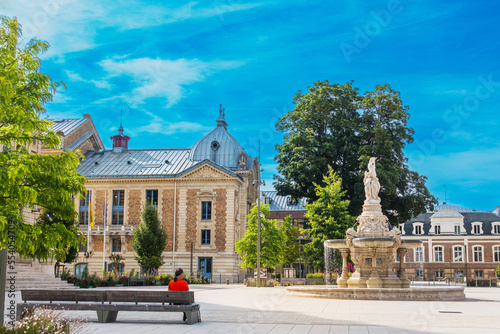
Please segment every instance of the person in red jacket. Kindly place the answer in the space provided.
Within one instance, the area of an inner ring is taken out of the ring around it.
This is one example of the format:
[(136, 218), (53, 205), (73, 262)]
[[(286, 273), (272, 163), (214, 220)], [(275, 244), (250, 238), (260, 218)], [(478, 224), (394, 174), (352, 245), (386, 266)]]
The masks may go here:
[[(168, 289), (170, 291), (188, 291), (189, 289), (187, 281), (183, 280), (184, 276), (183, 268), (179, 268), (175, 271), (175, 275), (174, 279), (169, 282)], [(183, 321), (187, 320), (186, 314), (184, 312), (183, 315)], [(184, 304), (180, 304), (174, 303), (174, 305), (182, 305)]]
[(175, 271), (175, 275), (174, 279), (169, 282), (168, 289), (170, 291), (188, 291), (189, 289), (188, 284), (184, 279), (183, 281), (184, 275), (183, 268), (179, 268)]

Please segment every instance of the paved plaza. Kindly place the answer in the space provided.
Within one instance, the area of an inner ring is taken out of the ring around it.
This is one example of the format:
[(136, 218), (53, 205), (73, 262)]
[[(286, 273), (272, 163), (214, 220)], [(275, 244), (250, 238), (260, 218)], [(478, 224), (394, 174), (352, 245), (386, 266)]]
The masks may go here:
[[(183, 324), (181, 313), (129, 312), (120, 312), (115, 323), (97, 323), (96, 312), (66, 312), (71, 317), (85, 317), (88, 321), (87, 332), (98, 333), (142, 334), (151, 333), (313, 333), (371, 333), (500, 333), (500, 288), (466, 288), (467, 300), (462, 302), (430, 302), (339, 300), (288, 296), (284, 287), (266, 288), (248, 288), (241, 285), (215, 285), (192, 285), (191, 289), (195, 292), (195, 298), (201, 308), (202, 322), (192, 325)], [(144, 287), (144, 289), (163, 289), (166, 287)]]

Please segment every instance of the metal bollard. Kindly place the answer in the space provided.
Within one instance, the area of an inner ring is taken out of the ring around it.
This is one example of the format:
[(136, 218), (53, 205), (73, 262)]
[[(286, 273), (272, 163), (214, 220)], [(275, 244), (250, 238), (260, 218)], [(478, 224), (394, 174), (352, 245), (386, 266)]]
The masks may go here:
[(229, 285), (229, 279), (226, 279), (226, 285)]

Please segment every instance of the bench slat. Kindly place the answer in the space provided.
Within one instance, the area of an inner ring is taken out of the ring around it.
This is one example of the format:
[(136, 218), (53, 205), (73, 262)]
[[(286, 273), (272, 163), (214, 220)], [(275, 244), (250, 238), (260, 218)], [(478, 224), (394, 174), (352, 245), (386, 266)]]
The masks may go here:
[(31, 308), (43, 306), (47, 306), (52, 309), (65, 310), (85, 310), (108, 311), (140, 311), (163, 312), (192, 312), (200, 310), (199, 304), (185, 305), (176, 305), (142, 304), (134, 305), (136, 304), (104, 304), (82, 303), (77, 304), (69, 303), (44, 303), (38, 302), (36, 303), (18, 303), (18, 310), (21, 310), (25, 308)]
[(99, 302), (102, 304), (107, 301), (110, 303), (124, 302), (143, 303), (160, 303), (163, 305), (166, 303), (191, 304), (195, 303), (193, 291), (178, 291), (146, 290), (119, 290), (115, 289), (109, 290), (103, 290), (69, 289), (21, 289), (22, 299), (25, 303), (29, 301), (68, 302), (72, 301), (78, 304), (82, 302)]

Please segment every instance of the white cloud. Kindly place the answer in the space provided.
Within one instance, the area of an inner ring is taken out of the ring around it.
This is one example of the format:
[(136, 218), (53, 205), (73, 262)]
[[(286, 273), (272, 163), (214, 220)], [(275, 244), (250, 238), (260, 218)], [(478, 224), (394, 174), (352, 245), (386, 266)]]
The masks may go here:
[(89, 0), (84, 1), (68, 0), (2, 0), (1, 8), (2, 14), (11, 17), (17, 17), (23, 27), (23, 31), (26, 41), (34, 37), (50, 42), (52, 46), (47, 53), (48, 57), (60, 56), (65, 53), (90, 49), (96, 46), (96, 37), (98, 29), (109, 28), (115, 28), (121, 31), (146, 27), (156, 26), (188, 20), (218, 16), (228, 13), (251, 9), (261, 5), (261, 3), (231, 4), (224, 1), (214, 1), (206, 8), (196, 1), (177, 6), (162, 4), (150, 4), (137, 0), (121, 0), (111, 1)]
[(170, 123), (162, 121), (158, 122), (153, 122), (145, 126), (139, 127), (132, 130), (135, 133), (148, 132), (148, 133), (169, 135), (179, 133), (189, 133), (191, 132), (196, 133), (205, 132), (211, 130), (212, 128), (204, 126), (200, 124), (191, 122), (186, 122)]
[(95, 80), (93, 79), (87, 80), (83, 78), (77, 73), (70, 71), (65, 71), (66, 74), (68, 78), (72, 81), (76, 81), (81, 82), (90, 83), (94, 84), (97, 88), (110, 89), (111, 85), (105, 80)]
[(204, 62), (197, 59), (190, 60), (186, 59), (169, 60), (145, 58), (139, 58), (126, 60), (108, 59), (103, 60), (98, 63), (103, 69), (109, 73), (109, 77), (122, 76), (131, 76), (136, 86), (130, 93), (126, 101), (135, 105), (144, 103), (145, 99), (156, 97), (163, 97), (167, 99), (167, 107), (174, 105), (187, 94), (184, 87), (191, 84), (204, 81), (207, 76), (221, 70), (236, 68), (245, 63), (238, 61), (220, 61)]

